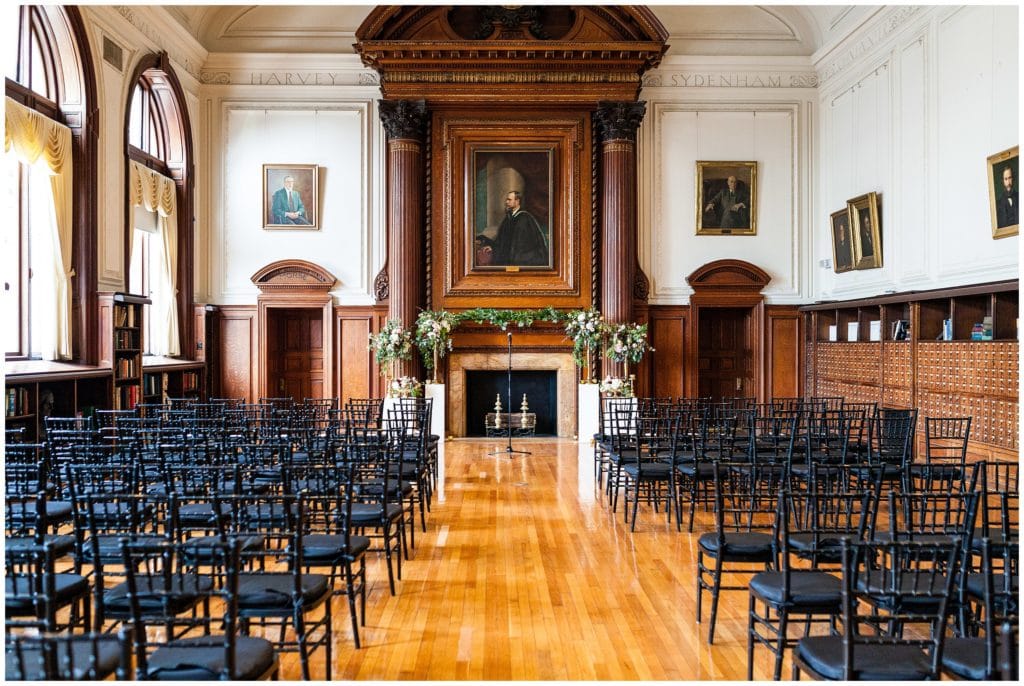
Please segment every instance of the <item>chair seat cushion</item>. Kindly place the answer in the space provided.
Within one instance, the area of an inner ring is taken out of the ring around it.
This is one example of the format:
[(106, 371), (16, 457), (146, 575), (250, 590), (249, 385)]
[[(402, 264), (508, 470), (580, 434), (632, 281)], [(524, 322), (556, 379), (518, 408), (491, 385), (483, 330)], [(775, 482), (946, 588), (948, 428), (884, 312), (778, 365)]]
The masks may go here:
[[(980, 599), (984, 597), (985, 575), (982, 573), (975, 573), (967, 575), (966, 588), (969, 595), (974, 598)], [(998, 571), (993, 575), (993, 587), (998, 595), (1002, 590), (1002, 585), (1005, 583), (1003, 574)], [(1019, 577), (1015, 575), (1011, 579), (1012, 591), (1015, 594), (1019, 593)], [(997, 594), (996, 600), (1001, 604), (1001, 600)]]
[[(103, 562), (119, 563), (122, 559), (120, 540), (126, 539), (131, 543), (142, 547), (149, 546), (158, 546), (168, 541), (167, 537), (153, 534), (141, 535), (123, 533), (119, 534), (102, 534), (97, 537), (100, 559)], [(93, 553), (92, 539), (86, 541), (83, 547), (83, 561), (91, 564)]]
[[(140, 608), (143, 616), (157, 613), (175, 615), (180, 614), (195, 606), (199, 598), (208, 593), (212, 587), (212, 580), (208, 577), (188, 574), (179, 576), (175, 575), (171, 577), (169, 587), (165, 587), (163, 579), (139, 575), (136, 580)], [(123, 582), (104, 592), (104, 604), (108, 612), (123, 616), (127, 615), (131, 612), (127, 582)]]
[(226, 679), (231, 680), (252, 681), (258, 679), (274, 666), (276, 657), (273, 645), (264, 638), (238, 635), (235, 639), (235, 659), (234, 674), (226, 674), (224, 636), (206, 636), (174, 641), (157, 649), (148, 659), (148, 676), (157, 680), (202, 681)]
[[(869, 571), (866, 575), (860, 573), (856, 580), (857, 590), (869, 596), (872, 602), (879, 607), (892, 610), (892, 595), (883, 595), (882, 590), (891, 587), (889, 570), (881, 569)], [(922, 574), (918, 575), (905, 574), (900, 577), (900, 584), (901, 590), (907, 593), (934, 593), (939, 596), (944, 592), (946, 581), (945, 575), (941, 574), (929, 575)], [(901, 607), (905, 609), (912, 609), (916, 608), (926, 612), (933, 609), (940, 601), (939, 597), (919, 596), (902, 597)], [(931, 588), (926, 588), (926, 583), (930, 584)]]
[(302, 537), (302, 544), (304, 562), (325, 561), (333, 561), (345, 557), (355, 559), (370, 547), (370, 538), (363, 536), (349, 536), (349, 547), (346, 547), (343, 535), (323, 534), (309, 534)]
[[(857, 674), (851, 675), (854, 679), (867, 680), (923, 680), (929, 676), (930, 662), (926, 653), (917, 647), (902, 645), (876, 645), (856, 644), (854, 648), (853, 667)], [(843, 680), (844, 652), (841, 636), (816, 636), (799, 639), (796, 650), (798, 657), (810, 668), (828, 680)]]
[(696, 476), (702, 479), (712, 479), (714, 474), (714, 463), (701, 461), (701, 462), (686, 463), (678, 465), (677, 469), (680, 474), (691, 477)]
[[(217, 522), (214, 515), (213, 503), (191, 503), (181, 506), (178, 510), (179, 521), (183, 525), (192, 527), (206, 525), (206, 524), (213, 525)], [(225, 518), (229, 516), (232, 510), (230, 503), (225, 503), (221, 502), (218, 507), (221, 518)]]
[[(28, 576), (19, 575), (5, 577), (5, 605), (7, 614), (11, 616), (35, 616), (36, 612), (30, 595), (32, 591), (31, 581)], [(90, 586), (88, 580), (81, 575), (69, 574), (55, 574), (56, 603), (58, 607), (69, 604), (81, 595), (88, 593)]]
[[(48, 524), (56, 524), (68, 521), (71, 517), (73, 508), (71, 502), (46, 500), (45, 505), (45, 513)], [(28, 519), (34, 519), (36, 515), (36, 502), (30, 501), (23, 503), (11, 503), (8, 512), (13, 522), (21, 523)]]
[[(53, 544), (55, 558), (58, 558), (69, 553), (73, 550), (75, 543), (75, 539), (73, 535), (44, 535), (44, 542)], [(23, 537), (11, 537), (5, 538), (5, 549), (10, 552), (24, 552), (37, 546), (34, 537), (28, 536)]]
[(987, 673), (986, 638), (959, 638), (953, 637), (945, 641), (942, 657), (942, 668), (960, 679), (977, 680), (984, 680), (992, 678)]
[(641, 465), (634, 463), (628, 464), (623, 467), (623, 471), (633, 479), (648, 479), (667, 480), (672, 470), (672, 466), (663, 462), (646, 462)]
[[(787, 540), (790, 548), (799, 555), (809, 557), (816, 552), (819, 559), (828, 560), (835, 560), (839, 559), (842, 534), (836, 533), (822, 533), (816, 534), (808, 532), (790, 534)], [(856, 533), (851, 533), (846, 536), (853, 540), (857, 539)]]
[[(222, 539), (218, 536), (203, 536), (188, 539), (182, 546), (182, 555), (189, 564), (208, 564), (211, 560), (210, 550), (213, 545), (221, 543)], [(262, 549), (266, 544), (266, 537), (258, 535), (240, 536), (239, 550), (243, 553), (256, 551)]]
[[(293, 608), (292, 597), (294, 586), (293, 574), (286, 572), (281, 573), (265, 572), (267, 573), (240, 574), (238, 578), (238, 600), (240, 610), (288, 610)], [(303, 605), (314, 603), (328, 593), (328, 579), (325, 575), (315, 574), (302, 574), (300, 592)]]
[[(91, 641), (85, 638), (70, 641), (70, 651), (63, 647), (58, 649), (58, 670), (63, 669), (63, 662), (70, 652), (72, 674), (50, 675), (69, 677), (76, 681), (92, 678), (104, 679), (114, 673), (120, 665), (121, 650), (117, 641), (97, 641), (95, 675), (88, 672), (93, 653)], [(41, 652), (38, 648), (24, 649), (22, 653), (22, 663), (23, 673), (17, 672), (18, 662), (12, 649), (8, 647), (6, 654), (5, 669), (5, 677), (9, 680), (20, 680), (33, 681), (46, 680), (48, 677), (40, 663)]]
[(772, 558), (773, 548), (773, 538), (769, 533), (756, 532), (739, 533), (735, 532), (727, 532), (724, 537), (724, 550), (720, 550), (720, 543), (716, 532), (709, 532), (700, 536), (698, 543), (704, 552), (714, 557), (721, 554), (724, 558), (768, 560)]
[(795, 571), (790, 573), (790, 592), (788, 600), (783, 596), (783, 572), (759, 572), (751, 579), (749, 586), (751, 593), (762, 599), (777, 605), (786, 602), (791, 606), (831, 607), (837, 613), (840, 608), (842, 589), (840, 579), (828, 573), (816, 571)]
[[(352, 503), (351, 520), (352, 524), (358, 526), (373, 526), (380, 522), (383, 518), (382, 507), (381, 503)], [(401, 505), (394, 503), (389, 503), (387, 507), (387, 513), (386, 518), (391, 521), (398, 519), (402, 516), (403, 509)]]
[[(1001, 558), (1004, 554), (1003, 548), (1006, 544), (1005, 537), (1001, 527), (997, 526), (990, 526), (988, 535), (992, 548), (993, 557)], [(973, 537), (971, 543), (971, 551), (976, 554), (980, 555), (982, 550), (982, 539), (986, 536), (983, 527), (979, 527), (974, 530)], [(1011, 543), (1015, 543), (1019, 542), (1019, 532), (1016, 526), (1008, 527), (1009, 531), (1009, 536)]]

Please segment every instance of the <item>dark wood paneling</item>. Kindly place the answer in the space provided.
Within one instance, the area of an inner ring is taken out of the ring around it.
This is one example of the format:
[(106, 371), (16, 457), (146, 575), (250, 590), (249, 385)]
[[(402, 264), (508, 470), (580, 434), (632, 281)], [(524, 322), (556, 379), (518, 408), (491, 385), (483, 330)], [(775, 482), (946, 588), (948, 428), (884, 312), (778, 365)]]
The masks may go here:
[(220, 369), (220, 397), (245, 398), (247, 402), (254, 402), (258, 397), (259, 378), (258, 355), (257, 307), (253, 305), (245, 306), (222, 306), (219, 311), (218, 326), (218, 339), (221, 343), (218, 350), (220, 358), (216, 367)]
[(657, 397), (681, 397), (689, 394), (684, 363), (686, 358), (689, 308), (684, 306), (650, 306), (649, 311), (649, 339), (654, 351), (649, 354), (647, 361), (650, 395)]
[(334, 363), (335, 385), (337, 397), (343, 402), (349, 398), (360, 398), (373, 397), (382, 395), (381, 381), (379, 371), (368, 345), (368, 334), (378, 332), (389, 315), (387, 305), (381, 305), (368, 307), (336, 307), (334, 311), (335, 320), (333, 329), (335, 338), (335, 347), (336, 355)]
[(766, 308), (767, 326), (766, 354), (767, 358), (766, 371), (769, 394), (773, 397), (794, 397), (803, 395), (803, 349), (802, 316), (796, 307), (770, 306)]

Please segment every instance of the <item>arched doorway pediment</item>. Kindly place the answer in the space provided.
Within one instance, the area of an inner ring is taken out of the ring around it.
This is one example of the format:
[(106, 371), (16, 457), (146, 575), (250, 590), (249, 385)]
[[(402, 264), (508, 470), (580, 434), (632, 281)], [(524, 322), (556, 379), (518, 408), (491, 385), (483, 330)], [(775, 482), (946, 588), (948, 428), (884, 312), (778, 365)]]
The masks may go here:
[(251, 281), (264, 293), (295, 292), (329, 292), (338, 280), (323, 267), (307, 261), (296, 259), (289, 259), (275, 262), (267, 265), (259, 270), (251, 277)]
[(731, 259), (725, 259), (708, 263), (700, 267), (687, 277), (687, 283), (696, 291), (711, 289), (734, 291), (745, 291), (760, 292), (771, 280), (771, 276), (755, 265), (741, 260)]

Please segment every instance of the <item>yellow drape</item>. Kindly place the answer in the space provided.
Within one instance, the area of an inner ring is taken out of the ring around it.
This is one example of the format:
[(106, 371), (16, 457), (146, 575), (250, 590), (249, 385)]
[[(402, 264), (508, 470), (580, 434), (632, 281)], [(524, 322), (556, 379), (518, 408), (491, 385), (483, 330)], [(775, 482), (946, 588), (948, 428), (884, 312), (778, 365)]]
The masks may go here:
[(155, 331), (166, 329), (165, 338), (155, 342), (155, 350), (167, 355), (180, 355), (180, 340), (178, 332), (177, 281), (177, 231), (176, 186), (173, 180), (134, 161), (130, 161), (129, 202), (130, 207), (141, 206), (148, 211), (159, 214), (163, 249), (162, 289), (166, 296), (163, 312), (153, 312), (154, 322), (161, 322), (163, 326), (155, 327)]
[(73, 228), (72, 220), (73, 188), (72, 136), (69, 128), (22, 105), (6, 96), (5, 119), (5, 152), (13, 150), (22, 162), (32, 165), (42, 159), (50, 173), (56, 220), (55, 253), (58, 257), (56, 268), (56, 330), (55, 353), (56, 359), (72, 359), (71, 324), (71, 277), (75, 275), (72, 266)]

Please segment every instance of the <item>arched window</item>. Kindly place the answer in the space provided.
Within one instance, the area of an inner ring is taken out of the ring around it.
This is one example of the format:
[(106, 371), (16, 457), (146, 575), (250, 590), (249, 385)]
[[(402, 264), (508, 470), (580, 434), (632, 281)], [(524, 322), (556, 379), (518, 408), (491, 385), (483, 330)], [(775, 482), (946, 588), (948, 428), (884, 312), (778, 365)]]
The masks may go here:
[(181, 257), (191, 255), (191, 142), (183, 94), (165, 54), (146, 57), (137, 68), (127, 113), (125, 131), (128, 189), (127, 225), (129, 229), (126, 239), (128, 283), (130, 292), (150, 297), (153, 303), (144, 316), (144, 340), (147, 354), (178, 356), (182, 353), (182, 334), (190, 321), (185, 309), (191, 302), (191, 270), (183, 268)]
[(4, 341), (7, 357), (94, 360), (95, 344), (86, 340), (91, 303), (95, 298), (95, 204), (89, 200), (88, 181), (95, 176), (95, 135), (88, 133), (88, 109), (95, 106), (95, 86), (85, 33), (77, 8), (14, 5), (6, 10), (7, 45), (12, 46), (5, 63), (5, 147), (3, 178), (7, 218), (2, 233)]

